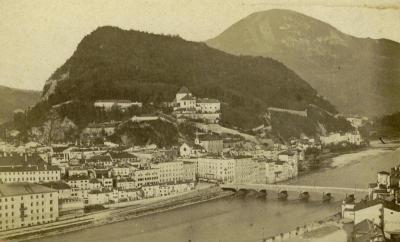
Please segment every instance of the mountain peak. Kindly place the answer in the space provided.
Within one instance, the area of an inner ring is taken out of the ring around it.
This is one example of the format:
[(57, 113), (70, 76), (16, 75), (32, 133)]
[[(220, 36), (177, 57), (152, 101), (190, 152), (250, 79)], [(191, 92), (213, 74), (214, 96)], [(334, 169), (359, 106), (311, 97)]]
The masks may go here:
[(319, 20), (291, 10), (275, 9), (251, 14), (231, 26), (218, 36), (208, 41), (208, 45), (231, 54), (270, 57), (283, 63), (296, 72), (321, 94), (334, 104), (342, 113), (356, 113), (362, 115), (373, 116), (395, 111), (400, 108), (400, 101), (393, 90), (400, 89), (400, 44), (392, 41), (357, 38), (343, 33), (330, 25)]

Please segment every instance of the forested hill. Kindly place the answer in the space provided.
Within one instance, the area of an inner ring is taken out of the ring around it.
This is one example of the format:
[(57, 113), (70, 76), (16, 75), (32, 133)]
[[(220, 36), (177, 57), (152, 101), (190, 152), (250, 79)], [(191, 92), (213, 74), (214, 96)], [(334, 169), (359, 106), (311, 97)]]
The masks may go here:
[(334, 108), (330, 103), (319, 97), (314, 89), (291, 70), (279, 62), (269, 58), (243, 56), (239, 57), (211, 48), (203, 43), (190, 42), (175, 36), (164, 36), (106, 26), (98, 28), (90, 34), (83, 38), (73, 55), (47, 81), (42, 94), (42, 99), (47, 101), (52, 105), (73, 99), (88, 101), (113, 98), (130, 99), (145, 102), (154, 102), (171, 101), (179, 88), (185, 84), (195, 95), (220, 99), (224, 104), (224, 120), (231, 125), (246, 128), (255, 127), (259, 122), (259, 116), (270, 106), (303, 110), (310, 102), (331, 112), (335, 112)]

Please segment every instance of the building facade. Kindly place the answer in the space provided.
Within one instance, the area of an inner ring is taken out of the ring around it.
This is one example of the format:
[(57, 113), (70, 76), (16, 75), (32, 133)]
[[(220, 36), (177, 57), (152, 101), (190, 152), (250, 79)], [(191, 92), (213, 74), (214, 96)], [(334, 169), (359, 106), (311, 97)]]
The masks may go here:
[(57, 191), (51, 189), (37, 184), (25, 183), (11, 183), (9, 184), (0, 184), (0, 231), (48, 223), (56, 221), (57, 217), (59, 216), (58, 207), (58, 195)]

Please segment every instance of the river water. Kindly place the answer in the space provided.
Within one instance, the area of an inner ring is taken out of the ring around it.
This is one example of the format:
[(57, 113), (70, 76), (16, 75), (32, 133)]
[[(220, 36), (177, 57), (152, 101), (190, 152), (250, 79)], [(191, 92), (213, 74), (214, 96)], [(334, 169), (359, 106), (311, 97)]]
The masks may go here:
[[(142, 242), (147, 241), (180, 241), (184, 242), (191, 241), (195, 242), (200, 241), (252, 241), (271, 236), (294, 229), (298, 226), (318, 220), (340, 211), (340, 201), (324, 204), (317, 198), (312, 195), (312, 200), (307, 203), (298, 201), (295, 196), (290, 195), (291, 200), (284, 202), (276, 200), (275, 194), (269, 194), (267, 199), (260, 199), (250, 196), (239, 198), (230, 197), (180, 208), (127, 221), (41, 239), (35, 241), (49, 241), (65, 242), (69, 241), (108, 242), (119, 241), (123, 242), (134, 241)], [(388, 170), (395, 165), (400, 164), (400, 150), (395, 151), (378, 152), (367, 157), (363, 156), (359, 160), (354, 154), (350, 157), (353, 161), (346, 165), (333, 169), (328, 169), (304, 176), (289, 183), (309, 185), (353, 187), (365, 188), (376, 179), (376, 172), (382, 170)]]

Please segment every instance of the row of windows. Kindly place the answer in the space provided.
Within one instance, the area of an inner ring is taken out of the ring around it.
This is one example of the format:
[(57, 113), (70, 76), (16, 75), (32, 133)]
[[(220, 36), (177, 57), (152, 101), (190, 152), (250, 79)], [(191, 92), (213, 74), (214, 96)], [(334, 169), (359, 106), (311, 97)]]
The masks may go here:
[(0, 175), (27, 175), (44, 174), (56, 174), (61, 172), (57, 170), (58, 171), (28, 171), (24, 172), (26, 171), (18, 172), (0, 172)]
[[(45, 194), (40, 194), (42, 195), (37, 194), (35, 195), (30, 195), (30, 199), (32, 199), (37, 198), (35, 199), (44, 198), (45, 196)], [(15, 198), (13, 197), (9, 197), (11, 198), (0, 198), (0, 202), (4, 202), (2, 201), (6, 202), (11, 201), (11, 202), (15, 200)], [(54, 195), (51, 193), (49, 193), (49, 197), (51, 197)], [(19, 197), (22, 199), (20, 200), (24, 200), (24, 196)]]
[(60, 179), (60, 177), (39, 177), (37, 180), (36, 178), (38, 177), (23, 177), (21, 178), (3, 178), (5, 179), (0, 178), (0, 183), (5, 182), (18, 182), (23, 181), (21, 182), (28, 181), (34, 181), (39, 180), (39, 181), (43, 180), (44, 181), (46, 180), (51, 181), (55, 180), (56, 181)]
[[(44, 220), (46, 219), (42, 216), (42, 219), (39, 218), (41, 217), (36, 217), (35, 220), (37, 221), (33, 221), (30, 223), (26, 224), (23, 222), (22, 221), (20, 225), (16, 224), (14, 224), (14, 220), (13, 219), (9, 221), (5, 219), (4, 224), (5, 225), (4, 227), (2, 221), (0, 221), (0, 231), (5, 230), (22, 227), (31, 226), (39, 224), (51, 223), (50, 222), (54, 221), (52, 213), (50, 216), (51, 219)], [(9, 225), (8, 221), (9, 222), (11, 223)], [(30, 220), (34, 220), (33, 218)]]
[[(4, 205), (4, 210), (9, 209), (7, 208), (14, 209), (14, 205), (13, 204), (9, 206), (8, 205)], [(49, 204), (53, 204), (53, 200), (49, 200)], [(0, 205), (0, 211), (2, 211), (3, 207), (3, 205)], [(41, 204), (43, 207), (45, 203), (44, 202), (43, 200), (41, 203)], [(34, 202), (31, 202), (31, 206), (33, 207), (34, 206)], [(36, 202), (36, 206), (39, 206), (39, 202)], [(21, 204), (22, 206), (24, 205), (22, 204)]]
[[(9, 212), (11, 213), (5, 212), (4, 215), (4, 217), (8, 217), (9, 214), (12, 218), (14, 216), (14, 212)], [(30, 213), (33, 214), (35, 213), (35, 210), (30, 210)], [(53, 212), (53, 207), (50, 207), (49, 210), (51, 212)], [(40, 213), (40, 210), (38, 209), (36, 209), (36, 213)], [(43, 208), (42, 208), (41, 211), (43, 214), (45, 209)], [(0, 213), (0, 219), (3, 215), (3, 213)]]

